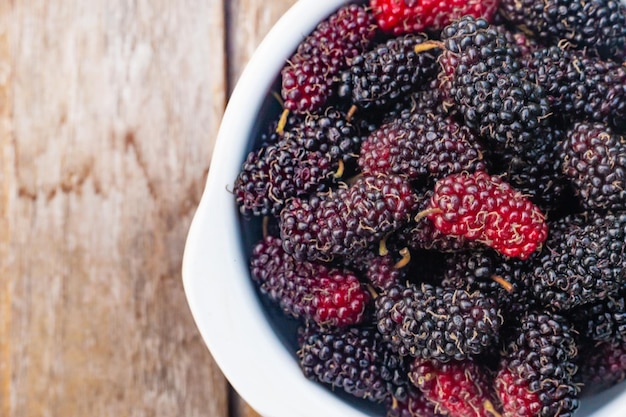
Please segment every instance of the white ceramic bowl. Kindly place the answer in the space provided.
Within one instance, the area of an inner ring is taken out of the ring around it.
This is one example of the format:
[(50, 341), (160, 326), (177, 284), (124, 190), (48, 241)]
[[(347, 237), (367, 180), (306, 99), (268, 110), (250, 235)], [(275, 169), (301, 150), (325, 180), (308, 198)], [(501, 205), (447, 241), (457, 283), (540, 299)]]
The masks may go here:
[[(356, 406), (322, 386), (304, 378), (297, 363), (291, 342), (278, 327), (285, 321), (273, 315), (259, 298), (250, 279), (247, 261), (247, 243), (242, 241), (240, 223), (232, 189), (243, 160), (251, 148), (250, 141), (263, 126), (258, 120), (275, 106), (275, 99), (268, 95), (284, 63), (304, 37), (323, 19), (343, 4), (345, 0), (300, 0), (279, 20), (260, 45), (244, 71), (230, 99), (220, 128), (205, 190), (189, 231), (183, 262), (183, 283), (190, 308), (198, 328), (213, 357), (231, 384), (250, 405), (265, 417), (384, 417), (381, 408)], [(592, 398), (585, 399), (575, 417), (623, 417), (626, 413), (626, 392), (623, 384)]]

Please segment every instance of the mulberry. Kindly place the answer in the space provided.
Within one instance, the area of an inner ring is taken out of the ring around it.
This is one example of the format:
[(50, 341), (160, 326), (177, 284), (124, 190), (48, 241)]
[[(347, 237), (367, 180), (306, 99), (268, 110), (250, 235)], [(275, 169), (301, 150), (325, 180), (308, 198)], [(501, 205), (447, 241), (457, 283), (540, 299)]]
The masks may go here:
[(599, 123), (576, 123), (569, 132), (562, 146), (563, 172), (573, 185), (576, 193), (579, 197), (583, 208), (594, 210), (621, 210), (626, 209), (626, 138), (613, 132), (613, 130)]
[(544, 214), (524, 196), (498, 177), (490, 175), (483, 171), (478, 171), (473, 174), (463, 173), (451, 175), (437, 182), (429, 207), (425, 210), (425, 214), (438, 230), (447, 235), (462, 236), (470, 240), (476, 240), (494, 249), (505, 256), (526, 259), (541, 247), (547, 236), (548, 229)]
[(436, 76), (438, 68), (436, 61), (436, 55), (431, 51), (417, 54), (414, 47), (426, 41), (425, 35), (406, 35), (397, 38), (393, 38), (368, 50), (352, 59), (349, 68), (342, 75), (342, 81), (339, 87), (339, 96), (351, 99), (352, 103), (362, 110), (385, 109), (420, 87)]
[(503, 408), (502, 417), (571, 417), (573, 412), (578, 408), (580, 390), (573, 376), (577, 371), (576, 360), (578, 352), (572, 329), (568, 321), (560, 315), (547, 312), (541, 313), (530, 311), (521, 318), (521, 324), (515, 336), (507, 345), (501, 360), (495, 380), (496, 391)]
[(624, 243), (626, 239), (626, 214), (610, 214), (602, 215), (591, 213), (585, 213), (566, 217), (551, 224), (551, 233), (547, 240), (541, 253), (533, 259), (533, 266), (528, 275), (532, 290), (538, 300), (544, 305), (548, 305), (560, 311), (566, 311), (578, 306), (599, 301), (616, 292), (622, 287), (625, 278), (626, 256), (624, 252)]
[(626, 52), (626, 7), (618, 0), (501, 0), (500, 14), (513, 24), (527, 31), (531, 32), (541, 41), (554, 44), (562, 40), (577, 48), (593, 51), (599, 56), (606, 59), (610, 58), (620, 61)]
[(302, 343), (297, 353), (300, 367), (307, 378), (337, 388), (341, 388), (348, 393), (354, 396), (376, 402), (386, 401), (392, 395), (398, 395), (402, 398), (406, 397), (407, 385), (406, 376), (407, 370), (403, 360), (393, 353), (376, 330), (365, 327), (349, 327), (341, 330), (313, 328), (304, 331)]
[(420, 117), (416, 116), (410, 121), (397, 120), (383, 126), (372, 134), (363, 142), (358, 162), (362, 172), (374, 174), (389, 174), (402, 175), (412, 180), (417, 179), (427, 180), (431, 183), (448, 175), (464, 171), (471, 172), (486, 169), (487, 164), (483, 157), (483, 146), (468, 128), (457, 123), (449, 117), (442, 115), (425, 114)]
[(333, 76), (337, 76), (348, 65), (348, 61), (360, 53), (368, 47), (376, 33), (373, 17), (364, 7), (352, 4), (341, 8), (328, 18), (321, 22), (310, 35), (305, 38), (282, 71), (282, 87), (281, 94), (284, 101), (284, 107), (288, 110), (299, 113), (315, 112), (319, 110), (325, 105), (333, 90)]
[(550, 128), (551, 110), (549, 101), (544, 90), (531, 80), (527, 71), (521, 66), (520, 55), (520, 48), (509, 42), (503, 32), (483, 19), (475, 19), (470, 16), (466, 16), (444, 28), (442, 32), (443, 51), (439, 60), (442, 67), (443, 88), (449, 90), (449, 94), (467, 126), (486, 138), (496, 150), (505, 148), (514, 149), (521, 154), (529, 153), (537, 146), (536, 139), (544, 137)]
[(306, 201), (299, 199), (292, 199), (280, 213), (281, 234), (286, 252), (298, 259), (330, 261), (337, 256), (348, 259), (356, 257), (390, 233), (398, 229), (409, 221), (416, 208), (417, 197), (409, 183), (400, 176), (372, 176), (361, 176), (354, 184), (347, 188), (340, 188), (325, 195), (317, 195)]
[(346, 326), (363, 322), (366, 307), (370, 299), (369, 293), (362, 285), (357, 276), (349, 271), (309, 262), (297, 262), (283, 251), (281, 239), (268, 235), (254, 246), (250, 264), (251, 276), (258, 284), (261, 292), (280, 306), (287, 315), (316, 323), (325, 326)]
[(484, 369), (475, 362), (468, 360), (443, 363), (433, 360), (417, 358), (411, 364), (409, 376), (411, 380), (420, 390), (429, 401), (436, 404), (436, 409), (449, 416), (466, 417), (492, 417), (500, 415), (493, 404), (497, 404), (492, 394), (492, 382), (487, 369)]
[(626, 68), (620, 63), (600, 59), (583, 51), (571, 50), (554, 45), (534, 50), (531, 54), (522, 57), (522, 61), (529, 70), (529, 74), (545, 91), (554, 110), (566, 115), (576, 121), (586, 121), (597, 122), (621, 129), (626, 126)]
[(400, 355), (444, 361), (454, 360), (462, 360), (482, 352), (498, 340), (502, 317), (495, 301), (479, 292), (469, 292), (461, 290), (449, 290), (427, 284), (416, 285), (410, 284), (406, 286), (395, 286), (375, 299), (376, 318), (379, 331)]
[(234, 192), (240, 212), (245, 216), (259, 216), (278, 215), (288, 199), (327, 190), (329, 185), (334, 182), (334, 175), (340, 164), (328, 154), (320, 151), (308, 151), (302, 148), (296, 141), (289, 139), (284, 139), (249, 153), (241, 168), (234, 185)]
[(490, 19), (494, 16), (498, 7), (499, 0), (456, 0), (452, 1), (438, 0), (428, 0), (411, 2), (404, 0), (370, 0), (370, 4), (378, 24), (383, 31), (397, 35), (408, 33), (417, 33), (427, 31), (438, 31), (455, 19), (465, 15)]

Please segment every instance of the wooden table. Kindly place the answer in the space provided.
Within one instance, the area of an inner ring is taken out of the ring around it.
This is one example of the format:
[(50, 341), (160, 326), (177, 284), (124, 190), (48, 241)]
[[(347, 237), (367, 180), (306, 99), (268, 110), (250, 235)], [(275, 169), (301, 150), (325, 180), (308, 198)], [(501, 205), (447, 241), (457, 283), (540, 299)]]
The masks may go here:
[(230, 389), (200, 337), (188, 309), (181, 282), (181, 261), (187, 230), (204, 187), (214, 141), (229, 92), (254, 49), (271, 25), (296, 0), (138, 0), (0, 1), (0, 415), (10, 417), (137, 416), (210, 417), (255, 415)]

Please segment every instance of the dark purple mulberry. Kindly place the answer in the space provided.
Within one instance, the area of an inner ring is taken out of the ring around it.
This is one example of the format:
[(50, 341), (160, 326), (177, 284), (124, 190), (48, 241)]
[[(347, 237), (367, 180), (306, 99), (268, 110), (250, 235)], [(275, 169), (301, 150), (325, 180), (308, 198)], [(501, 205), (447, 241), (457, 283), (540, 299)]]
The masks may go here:
[(626, 53), (626, 6), (618, 0), (501, 0), (500, 9), (500, 14), (513, 24), (518, 26), (524, 30), (533, 33), (540, 41), (550, 44), (555, 44), (560, 41), (579, 49), (585, 49), (591, 51), (604, 58), (612, 58), (620, 61)]
[(502, 323), (502, 317), (495, 300), (479, 292), (469, 292), (462, 290), (446, 289), (425, 284), (417, 285), (410, 284), (406, 286), (395, 286), (375, 299), (376, 318), (379, 332), (390, 342), (399, 355), (438, 360), (440, 361), (461, 360), (481, 353), (499, 340), (499, 330)]
[(442, 67), (441, 84), (443, 89), (448, 91), (449, 98), (445, 106), (455, 109), (463, 117), (464, 123), (478, 135), (484, 138), (491, 152), (490, 159), (494, 161), (492, 172), (503, 174), (506, 181), (522, 192), (531, 196), (533, 201), (546, 211), (551, 210), (563, 191), (563, 187), (556, 180), (559, 165), (553, 151), (560, 138), (560, 131), (553, 122), (554, 116), (549, 99), (544, 89), (534, 81), (529, 70), (522, 65), (521, 49), (510, 35), (497, 26), (490, 26), (487, 21), (466, 16), (446, 27), (442, 32), (443, 50), (439, 60)]
[(613, 127), (622, 128), (626, 126), (626, 68), (620, 63), (612, 61), (606, 61), (582, 51), (572, 50), (554, 45), (537, 49), (532, 53), (522, 58), (531, 76), (546, 92), (554, 110), (574, 121), (589, 121), (602, 123)]
[(357, 56), (351, 60), (349, 69), (343, 72), (339, 92), (340, 97), (350, 98), (353, 104), (362, 110), (379, 109), (385, 109), (419, 88), (423, 84), (427, 83), (436, 76), (438, 68), (434, 51), (419, 53), (414, 52), (415, 46), (426, 41), (426, 36), (419, 34), (410, 34), (390, 39)]
[(307, 201), (299, 199), (292, 199), (281, 212), (280, 217), (281, 234), (286, 252), (292, 254), (296, 259), (331, 261), (337, 256), (346, 259), (357, 257), (388, 234), (398, 229), (410, 220), (417, 206), (417, 197), (409, 183), (400, 176), (371, 175), (359, 177), (356, 182), (347, 188), (340, 188), (323, 195), (315, 195)]
[(598, 393), (626, 380), (626, 342), (613, 342), (589, 343), (583, 344), (580, 354), (579, 369), (576, 378), (582, 387), (581, 395), (588, 396)]
[(362, 327), (350, 327), (340, 330), (335, 330), (315, 328), (305, 330), (302, 338), (302, 342), (297, 353), (300, 367), (307, 378), (336, 388), (340, 388), (352, 395), (375, 402), (381, 402), (387, 400), (392, 395), (406, 396), (408, 383), (406, 376), (408, 368), (404, 363), (403, 359), (394, 354), (382, 337), (374, 328)]
[(600, 123), (576, 123), (569, 132), (562, 146), (563, 170), (564, 175), (570, 180), (583, 208), (594, 210), (626, 210), (626, 137), (615, 133), (612, 129)]
[(349, 271), (309, 262), (298, 262), (283, 251), (281, 239), (268, 235), (254, 247), (250, 263), (251, 275), (254, 281), (258, 283), (261, 292), (274, 302), (278, 303), (287, 315), (316, 323), (323, 326), (346, 326), (359, 323), (363, 320), (366, 307), (370, 299), (369, 293), (363, 286), (356, 275)]
[(625, 284), (626, 256), (623, 245), (626, 240), (626, 213), (618, 214), (604, 214), (584, 213), (565, 217), (551, 224), (550, 233), (540, 254), (533, 259), (533, 266), (527, 276), (531, 284), (531, 289), (541, 303), (561, 311), (565, 311), (581, 305), (597, 302), (618, 291)]
[(365, 140), (362, 145), (358, 163), (363, 173), (403, 175), (412, 180), (417, 179), (427, 180), (431, 183), (450, 174), (467, 171), (485, 170), (487, 165), (483, 157), (483, 146), (469, 129), (446, 116), (426, 113), (407, 121), (400, 119), (384, 125)]
[(295, 141), (288, 139), (284, 139), (249, 153), (242, 166), (234, 185), (234, 192), (237, 204), (242, 214), (246, 216), (258, 216), (277, 215), (284, 206), (287, 200), (294, 197), (305, 196), (328, 189), (328, 185), (334, 181), (334, 175), (340, 165), (329, 154), (319, 151), (309, 151), (304, 149)]

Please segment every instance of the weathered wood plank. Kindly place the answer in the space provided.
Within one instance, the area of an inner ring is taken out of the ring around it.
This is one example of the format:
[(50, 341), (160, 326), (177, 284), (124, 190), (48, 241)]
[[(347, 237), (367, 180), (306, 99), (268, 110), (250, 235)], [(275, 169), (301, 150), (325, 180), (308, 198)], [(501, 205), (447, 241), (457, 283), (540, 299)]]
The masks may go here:
[(12, 76), (9, 61), (5, 58), (9, 57), (8, 22), (8, 14), (9, 6), (7, 2), (0, 2), (0, 9), (0, 415), (8, 417), (11, 410), (9, 400), (11, 389), (10, 341), (9, 337), (11, 326), (11, 282), (9, 278), (7, 265), (9, 256), (9, 238), (11, 231), (11, 226), (9, 217), (10, 195), (12, 172), (13, 165), (9, 151), (11, 136), (10, 125), (12, 98), (11, 89)]
[(54, 2), (35, 0), (27, 2), (2, 2), (0, 9), (0, 100), (0, 145), (0, 204), (1, 297), (0, 302), (0, 412), (5, 416), (227, 416), (227, 386), (198, 334), (187, 307), (181, 283), (180, 266), (187, 229), (204, 185), (217, 126), (222, 113), (226, 95), (224, 2), (220, 1), (66, 0)]
[(274, 24), (297, 0), (273, 0), (269, 2), (261, 0), (232, 0), (227, 3), (227, 10), (229, 34), (227, 41), (229, 86), (231, 90), (260, 42)]

